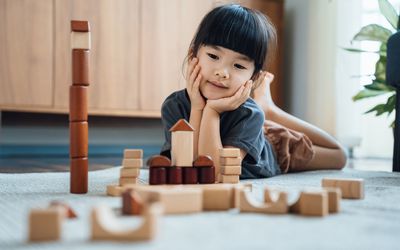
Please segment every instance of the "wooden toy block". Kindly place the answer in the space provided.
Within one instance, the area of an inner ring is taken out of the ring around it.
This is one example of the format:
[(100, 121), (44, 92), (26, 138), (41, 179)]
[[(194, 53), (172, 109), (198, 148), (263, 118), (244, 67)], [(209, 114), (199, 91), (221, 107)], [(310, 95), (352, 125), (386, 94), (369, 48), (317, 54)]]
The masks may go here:
[(241, 175), (242, 168), (239, 164), (238, 166), (221, 166), (221, 174), (224, 175)]
[(193, 159), (193, 133), (194, 129), (186, 120), (181, 119), (170, 129), (171, 135), (171, 162), (173, 166), (182, 167), (192, 167)]
[(201, 184), (208, 184), (215, 183), (215, 167), (213, 166), (211, 167), (196, 167), (198, 171), (198, 182)]
[(123, 164), (123, 168), (141, 168), (143, 165), (143, 160), (141, 159), (123, 159), (122, 166)]
[(59, 240), (61, 237), (62, 225), (62, 221), (65, 216), (65, 209), (54, 206), (56, 207), (51, 207), (43, 209), (31, 209), (29, 216), (29, 241), (50, 241)]
[(221, 166), (238, 166), (238, 165), (240, 166), (242, 161), (241, 157), (222, 157), (221, 156), (220, 161)]
[(122, 197), (122, 214), (127, 215), (138, 215), (142, 213), (143, 207), (143, 201), (139, 195), (133, 190), (129, 188), (123, 192)]
[(140, 174), (140, 168), (121, 168), (120, 171), (120, 177), (138, 177)]
[(88, 96), (87, 92), (88, 88), (84, 86), (70, 86), (69, 103), (69, 121), (72, 122), (78, 122), (87, 121), (88, 117), (87, 109), (88, 105)]
[(70, 159), (70, 192), (73, 193), (80, 194), (87, 193), (88, 191), (88, 158), (74, 158)]
[(207, 155), (200, 155), (193, 163), (193, 167), (213, 167), (214, 165), (214, 163), (211, 157)]
[(72, 31), (71, 34), (71, 49), (81, 49), (90, 50), (91, 48), (91, 39), (90, 32), (76, 32)]
[(303, 192), (300, 194), (299, 203), (299, 211), (301, 215), (310, 216), (325, 216), (329, 213), (328, 206), (328, 196), (326, 191), (305, 191), (307, 192)]
[(219, 156), (222, 157), (229, 157), (234, 158), (242, 156), (240, 154), (240, 149), (238, 148), (221, 148), (223, 149), (219, 149)]
[[(72, 84), (74, 85), (78, 85), (89, 86), (90, 82), (89, 69), (90, 61), (89, 63), (90, 57), (90, 52), (89, 50), (79, 49), (73, 49), (72, 52)], [(80, 33), (83, 34), (85, 33)]]
[(138, 228), (134, 229), (124, 227), (117, 223), (115, 216), (110, 208), (106, 206), (99, 206), (94, 208), (91, 213), (91, 240), (101, 240), (124, 241), (132, 241), (149, 240), (154, 238), (157, 232), (158, 221), (163, 209), (158, 203), (151, 203), (144, 207), (143, 216), (143, 222)]
[(129, 185), (124, 186), (120, 186), (116, 184), (112, 184), (114, 185), (107, 185), (106, 190), (106, 194), (109, 196), (121, 196), (124, 190), (125, 191), (127, 187), (128, 188)]
[(88, 155), (88, 123), (86, 122), (70, 122), (70, 157), (73, 158), (80, 158), (87, 157)]
[(147, 162), (147, 166), (152, 167), (171, 167), (171, 160), (168, 158), (164, 156), (160, 155), (157, 155), (150, 157)]
[(167, 182), (167, 173), (166, 168), (162, 167), (153, 167), (149, 169), (149, 184), (152, 185), (157, 185), (166, 184)]
[(124, 151), (123, 158), (126, 159), (142, 159), (143, 157), (143, 150), (141, 149), (125, 149)]
[(228, 210), (234, 207), (234, 191), (232, 186), (217, 186), (213, 187), (205, 188), (203, 190), (203, 210)]
[(221, 182), (224, 183), (239, 183), (239, 176), (237, 175), (227, 175), (221, 174)]
[(249, 192), (243, 189), (241, 189), (240, 191), (239, 189), (240, 195), (240, 203), (239, 207), (241, 212), (267, 213), (272, 214), (284, 214), (288, 212), (287, 195), (288, 194), (284, 192), (280, 192), (279, 195), (278, 199), (274, 202), (264, 203), (258, 202), (248, 196)]
[(138, 182), (138, 181), (137, 177), (120, 177), (119, 180), (119, 184), (122, 186), (129, 184), (137, 184)]
[(169, 167), (171, 168), (166, 168), (167, 172), (167, 184), (182, 184), (183, 179), (182, 174), (182, 168), (180, 167)]
[(341, 190), (338, 188), (323, 188), (327, 191), (328, 197), (328, 209), (329, 213), (338, 213), (340, 210), (341, 193)]
[(80, 32), (89, 32), (90, 30), (90, 26), (88, 21), (72, 20), (71, 21), (71, 31)]
[(63, 202), (57, 201), (52, 201), (49, 205), (49, 207), (60, 207), (60, 208), (65, 210), (65, 217), (70, 219), (77, 218), (77, 216), (74, 210), (67, 204)]
[(189, 168), (182, 168), (182, 183), (185, 184), (197, 184), (198, 182), (198, 173), (197, 168), (191, 167)]
[(323, 178), (322, 181), (322, 187), (336, 187), (341, 189), (342, 194), (342, 198), (355, 199), (363, 199), (364, 197), (364, 180), (362, 179), (358, 179), (330, 178)]

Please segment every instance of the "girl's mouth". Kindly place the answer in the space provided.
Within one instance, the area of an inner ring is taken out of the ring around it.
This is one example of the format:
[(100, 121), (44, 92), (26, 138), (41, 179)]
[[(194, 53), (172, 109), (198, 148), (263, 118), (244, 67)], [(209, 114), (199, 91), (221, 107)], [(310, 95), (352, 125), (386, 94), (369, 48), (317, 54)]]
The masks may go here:
[(226, 89), (229, 87), (227, 87), (221, 83), (212, 81), (207, 81), (207, 83), (208, 83), (214, 87), (222, 89)]

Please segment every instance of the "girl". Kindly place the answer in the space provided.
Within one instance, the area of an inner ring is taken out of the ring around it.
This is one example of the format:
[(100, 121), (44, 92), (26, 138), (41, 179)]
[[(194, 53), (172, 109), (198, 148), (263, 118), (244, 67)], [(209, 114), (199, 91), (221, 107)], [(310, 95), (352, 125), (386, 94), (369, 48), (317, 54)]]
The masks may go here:
[(259, 12), (237, 5), (224, 5), (214, 9), (204, 17), (189, 47), (186, 81), (186, 89), (175, 92), (164, 101), (161, 112), (166, 141), (160, 153), (170, 158), (171, 136), (169, 130), (178, 120), (184, 118), (194, 127), (194, 157), (201, 155), (210, 155), (214, 161), (217, 173), (219, 173), (218, 149), (225, 147), (235, 147), (240, 149), (242, 160), (242, 179), (269, 177), (290, 171), (296, 171), (333, 168), (342, 169), (346, 162), (346, 156), (342, 148), (336, 140), (320, 129), (288, 114), (277, 107), (271, 99), (269, 86), (273, 79), (273, 74), (261, 71), (265, 66), (274, 46), (275, 40), (275, 30), (266, 17)]

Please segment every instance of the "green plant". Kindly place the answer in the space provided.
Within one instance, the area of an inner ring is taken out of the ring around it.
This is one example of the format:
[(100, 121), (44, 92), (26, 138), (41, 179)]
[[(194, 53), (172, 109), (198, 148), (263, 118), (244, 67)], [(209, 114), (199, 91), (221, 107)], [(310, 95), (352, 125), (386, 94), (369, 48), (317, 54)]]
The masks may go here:
[[(369, 51), (352, 48), (346, 48), (346, 51), (366, 53), (375, 53), (379, 55), (379, 58), (376, 63), (374, 75), (371, 75), (371, 79), (372, 83), (363, 86), (363, 89), (358, 92), (353, 98), (353, 101), (357, 101), (368, 98), (379, 96), (387, 93), (389, 96), (386, 102), (378, 104), (369, 110), (365, 112), (365, 114), (375, 112), (377, 117), (385, 113), (389, 116), (395, 110), (396, 96), (396, 92), (394, 88), (386, 83), (386, 63), (387, 41), (392, 34), (395, 33), (398, 27), (399, 17), (394, 7), (386, 0), (378, 0), (381, 13), (392, 26), (393, 30), (390, 30), (378, 24), (370, 24), (361, 28), (361, 30), (353, 37), (353, 41), (375, 41), (380, 42), (380, 47), (378, 51)], [(390, 125), (394, 127), (394, 120)]]

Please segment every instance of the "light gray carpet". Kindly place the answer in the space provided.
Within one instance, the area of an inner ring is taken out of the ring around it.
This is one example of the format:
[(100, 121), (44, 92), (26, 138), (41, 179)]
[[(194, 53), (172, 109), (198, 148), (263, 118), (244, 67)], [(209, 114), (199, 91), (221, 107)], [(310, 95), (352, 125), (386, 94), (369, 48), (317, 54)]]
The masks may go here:
[[(341, 171), (318, 171), (283, 175), (268, 179), (253, 180), (255, 196), (260, 198), (262, 187), (266, 185), (285, 188), (294, 194), (289, 197), (295, 197), (298, 190), (309, 186), (319, 187), (322, 176), (365, 178), (366, 191), (364, 200), (342, 200), (342, 210), (339, 214), (321, 218), (312, 218), (290, 215), (241, 214), (234, 210), (226, 212), (210, 212), (188, 215), (164, 216), (159, 227), (159, 233), (155, 240), (150, 242), (134, 243), (90, 242), (89, 214), (91, 207), (102, 202), (116, 208), (120, 207), (120, 198), (105, 196), (106, 185), (118, 182), (119, 168), (90, 172), (90, 192), (85, 195), (69, 195), (69, 173), (0, 174), (0, 249), (133, 249), (137, 248), (144, 249), (400, 249), (398, 237), (400, 230), (400, 174), (396, 173), (347, 170)], [(28, 244), (26, 240), (27, 236), (27, 212), (34, 207), (46, 206), (50, 200), (62, 200), (67, 202), (79, 213), (79, 219), (66, 221), (63, 227), (63, 240), (53, 243)], [(138, 224), (138, 218), (120, 218), (122, 223)], [(142, 171), (142, 178), (147, 179), (148, 171)]]

